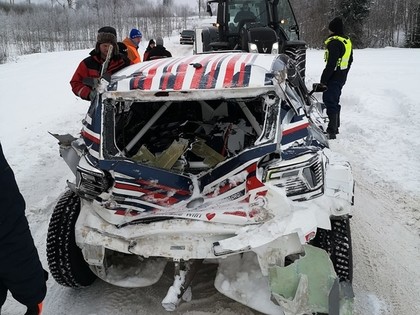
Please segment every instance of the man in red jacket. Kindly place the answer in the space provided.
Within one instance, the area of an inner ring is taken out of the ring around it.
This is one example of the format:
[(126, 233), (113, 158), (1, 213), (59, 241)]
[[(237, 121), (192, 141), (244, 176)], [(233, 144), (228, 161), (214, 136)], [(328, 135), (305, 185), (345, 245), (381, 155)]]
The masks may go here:
[(111, 75), (121, 69), (133, 63), (125, 56), (119, 53), (116, 35), (116, 30), (112, 27), (106, 26), (98, 29), (97, 41), (95, 49), (90, 52), (90, 56), (86, 58), (80, 63), (73, 76), (70, 82), (73, 93), (83, 99), (92, 101), (95, 97), (96, 93), (91, 87), (82, 82), (84, 78), (99, 78), (103, 64), (106, 58), (109, 46), (113, 45), (113, 52), (107, 68), (106, 73)]

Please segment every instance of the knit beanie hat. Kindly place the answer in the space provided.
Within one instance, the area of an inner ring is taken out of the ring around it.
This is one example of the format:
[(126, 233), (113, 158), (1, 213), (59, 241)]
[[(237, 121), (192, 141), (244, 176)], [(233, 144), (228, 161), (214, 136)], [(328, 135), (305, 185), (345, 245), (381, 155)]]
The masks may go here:
[(130, 37), (131, 39), (138, 38), (142, 38), (142, 33), (137, 29), (132, 29), (130, 32)]
[(330, 31), (336, 34), (344, 34), (344, 28), (342, 19), (338, 17), (336, 17), (329, 23), (329, 27), (328, 27)]
[(157, 37), (156, 40), (156, 46), (162, 46), (164, 45), (163, 38), (161, 37)]
[(113, 45), (113, 55), (117, 55), (119, 51), (118, 48), (117, 43), (116, 32), (115, 28), (108, 26), (107, 26), (100, 28), (98, 31), (97, 37), (97, 41), (95, 49), (97, 53), (100, 53), (99, 45), (104, 43), (108, 43)]

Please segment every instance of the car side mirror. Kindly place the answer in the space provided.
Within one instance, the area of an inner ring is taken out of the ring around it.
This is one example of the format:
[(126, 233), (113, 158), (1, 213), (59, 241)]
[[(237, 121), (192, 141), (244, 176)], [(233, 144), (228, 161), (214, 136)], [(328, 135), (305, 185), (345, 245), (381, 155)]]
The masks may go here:
[(326, 85), (322, 83), (314, 83), (312, 87), (312, 91), (309, 92), (309, 95), (311, 95), (316, 92), (324, 92), (328, 89)]

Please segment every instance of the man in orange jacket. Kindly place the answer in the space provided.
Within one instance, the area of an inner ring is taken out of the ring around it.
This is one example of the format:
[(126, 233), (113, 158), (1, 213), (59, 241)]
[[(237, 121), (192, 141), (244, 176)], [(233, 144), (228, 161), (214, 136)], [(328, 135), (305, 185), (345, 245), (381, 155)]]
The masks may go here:
[(132, 29), (129, 36), (123, 40), (123, 43), (127, 46), (128, 50), (128, 58), (135, 64), (141, 62), (141, 58), (139, 53), (138, 50), (140, 41), (141, 43), (142, 37), (142, 33), (137, 29)]

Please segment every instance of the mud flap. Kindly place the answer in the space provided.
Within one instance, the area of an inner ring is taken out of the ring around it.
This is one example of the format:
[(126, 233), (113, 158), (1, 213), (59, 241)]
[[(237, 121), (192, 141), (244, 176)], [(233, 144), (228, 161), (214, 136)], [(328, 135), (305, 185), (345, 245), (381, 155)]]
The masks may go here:
[(351, 284), (345, 282), (339, 283), (332, 263), (329, 258), (328, 254), (323, 250), (309, 245), (304, 245), (305, 255), (291, 264), (285, 267), (274, 266), (269, 269), (269, 281), (273, 296), (278, 303), (284, 310), (285, 314), (327, 313), (331, 315), (348, 315), (352, 314), (352, 305), (353, 295)]
[(140, 261), (138, 257), (134, 255), (131, 257), (127, 256), (124, 260), (123, 264), (113, 264), (106, 267), (91, 265), (91, 268), (98, 277), (107, 282), (117, 286), (130, 288), (145, 287), (150, 286), (158, 282), (162, 275), (167, 264), (167, 260), (163, 258), (151, 258)]
[(351, 283), (344, 281), (340, 283), (337, 277), (335, 280), (329, 296), (329, 315), (353, 315), (353, 301), (354, 295)]
[(221, 293), (230, 298), (240, 303), (258, 311), (264, 314), (275, 315), (283, 315), (282, 308), (271, 300), (271, 293), (269, 289), (269, 284), (268, 277), (262, 274), (257, 255), (253, 252), (248, 252), (238, 255), (233, 255), (220, 260), (218, 270), (214, 284), (216, 289)]

